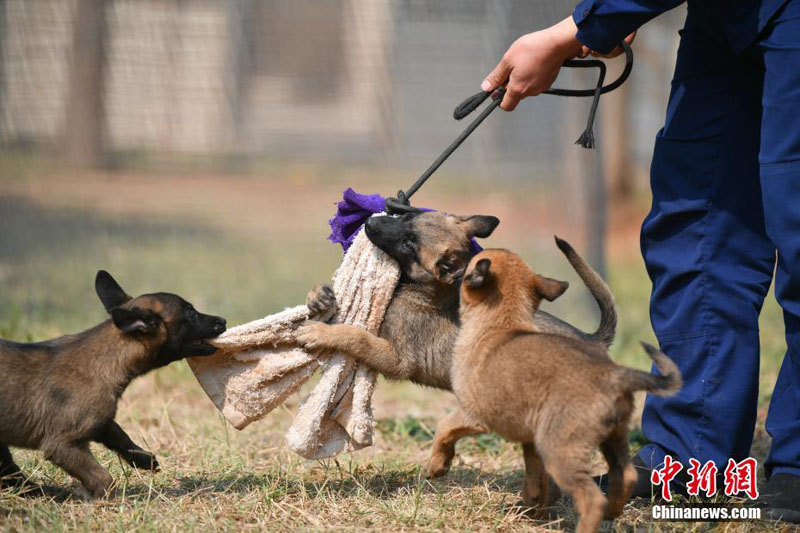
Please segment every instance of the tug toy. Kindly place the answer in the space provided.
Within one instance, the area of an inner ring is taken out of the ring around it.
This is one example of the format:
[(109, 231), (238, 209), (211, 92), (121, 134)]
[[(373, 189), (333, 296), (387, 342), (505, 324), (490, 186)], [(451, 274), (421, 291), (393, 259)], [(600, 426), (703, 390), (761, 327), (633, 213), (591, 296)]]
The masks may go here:
[[(376, 378), (375, 372), (337, 353), (319, 358), (298, 346), (294, 336), (297, 327), (311, 317), (308, 308), (302, 305), (230, 329), (211, 342), (219, 351), (208, 357), (188, 359), (191, 369), (215, 405), (235, 428), (241, 429), (266, 415), (302, 386), (318, 368), (322, 368), (320, 380), (300, 408), (287, 435), (289, 447), (304, 458), (319, 459), (371, 445), (373, 426), (371, 400)], [(358, 232), (363, 222), (357, 227), (336, 225), (332, 239), (340, 238), (347, 251), (332, 280), (338, 307), (330, 322), (357, 325), (376, 335), (399, 279), (400, 270), (396, 262), (370, 242), (364, 232)], [(340, 205), (339, 218), (343, 209), (350, 215), (357, 214), (365, 220), (371, 213), (346, 199)], [(356, 200), (368, 198), (350, 191), (345, 195)]]

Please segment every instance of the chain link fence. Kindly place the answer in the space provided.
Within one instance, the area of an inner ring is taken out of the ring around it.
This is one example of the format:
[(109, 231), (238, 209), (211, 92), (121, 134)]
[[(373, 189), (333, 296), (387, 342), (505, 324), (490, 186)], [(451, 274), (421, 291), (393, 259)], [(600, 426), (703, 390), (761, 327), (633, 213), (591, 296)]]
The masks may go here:
[[(146, 154), (163, 160), (200, 155), (233, 155), (249, 158), (310, 158), (322, 161), (338, 160), (420, 167), (460, 129), (449, 116), (456, 103), (473, 92), (510, 42), (523, 33), (552, 24), (571, 13), (572, 1), (486, 0), (299, 0), (3, 0), (0, 77), (0, 141), (3, 146), (57, 146), (76, 131), (89, 127), (102, 129), (97, 149), (109, 155)], [(574, 150), (568, 141), (579, 134), (588, 102), (544, 97), (526, 102), (520, 112), (492, 120), (480, 133), (480, 140), (468, 143), (453, 163), (463, 168), (501, 174), (510, 179), (531, 179), (532, 162), (540, 169), (535, 180), (553, 176)], [(637, 40), (637, 67), (626, 96), (629, 145), (613, 149), (632, 152), (639, 163), (648, 156), (653, 134), (661, 121), (671, 57), (679, 14), (651, 23)], [(68, 113), (79, 99), (99, 98), (99, 123)], [(99, 35), (89, 46), (101, 47), (100, 61), (80, 61), (75, 53), (99, 23)], [(558, 83), (571, 86), (587, 80), (565, 71)], [(85, 84), (70, 71), (83, 68), (83, 76), (97, 76), (95, 83)], [(99, 11), (104, 15), (80, 21), (78, 15)], [(600, 119), (619, 125), (617, 117), (602, 114)]]
[[(323, 281), (338, 260), (335, 253), (320, 258), (319, 252), (332, 202), (344, 187), (388, 194), (408, 185), (466, 125), (451, 119), (454, 105), (473, 93), (513, 39), (570, 15), (573, 1), (555, 0), (0, 0), (0, 295), (0, 318), (45, 308), (44, 320), (63, 320), (73, 300), (54, 300), (53, 294), (79, 279), (89, 281), (95, 269), (109, 264), (150, 288), (171, 285), (188, 292), (210, 286), (208, 300), (242, 319), (256, 317), (272, 304), (291, 305), (311, 282)], [(602, 99), (596, 131), (599, 150), (586, 152), (573, 144), (585, 126), (590, 100), (546, 96), (525, 100), (514, 114), (494, 113), (451, 158), (414, 201), (444, 209), (494, 213), (506, 216), (499, 244), (535, 251), (536, 241), (552, 250), (551, 233), (580, 238), (578, 244), (600, 269), (603, 264), (605, 182), (628, 193), (644, 181), (654, 135), (662, 120), (682, 12), (677, 10), (643, 28), (635, 44), (636, 65), (625, 88)], [(245, 276), (261, 277), (270, 303), (252, 299), (252, 287), (223, 288), (220, 279)], [(592, 77), (565, 69), (556, 84), (563, 87), (593, 86)]]

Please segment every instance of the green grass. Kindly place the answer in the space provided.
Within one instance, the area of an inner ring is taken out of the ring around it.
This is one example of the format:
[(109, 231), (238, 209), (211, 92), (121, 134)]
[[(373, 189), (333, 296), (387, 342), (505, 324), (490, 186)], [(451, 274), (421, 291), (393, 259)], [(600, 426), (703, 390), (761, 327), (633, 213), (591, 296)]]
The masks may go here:
[[(528, 530), (533, 527), (551, 530), (573, 530), (576, 518), (568, 502), (559, 506), (559, 518), (549, 522), (529, 520), (516, 505), (521, 484), (521, 457), (518, 447), (491, 434), (463, 440), (451, 473), (441, 480), (425, 481), (419, 471), (428, 454), (436, 421), (455, 406), (453, 395), (404, 383), (380, 382), (374, 399), (377, 424), (374, 447), (327, 461), (306, 461), (289, 452), (282, 438), (301, 397), (294, 396), (263, 420), (239, 433), (227, 425), (200, 388), (183, 361), (134, 381), (122, 399), (117, 419), (135, 441), (157, 454), (163, 470), (155, 475), (131, 470), (109, 451), (95, 446), (96, 455), (120, 484), (116, 499), (91, 503), (82, 499), (67, 475), (44, 460), (38, 452), (14, 450), (16, 459), (35, 481), (66, 488), (69, 498), (24, 498), (11, 491), (0, 492), (0, 528), (7, 531), (76, 530), (126, 531), (356, 529)], [(187, 190), (173, 191), (138, 211), (104, 209), (103, 200), (89, 200), (92, 191), (70, 190), (68, 199), (48, 193), (49, 184), (28, 176), (13, 184), (6, 176), (0, 195), (0, 338), (30, 342), (84, 329), (105, 318), (93, 289), (94, 272), (101, 267), (110, 271), (131, 294), (165, 289), (183, 295), (203, 310), (228, 317), (229, 325), (250, 320), (303, 301), (307, 288), (330, 277), (341, 255), (324, 240), (326, 215), (340, 181), (317, 194), (330, 196), (317, 204), (289, 206), (290, 216), (275, 222), (269, 212), (286, 206), (284, 197), (263, 197), (264, 211), (214, 211), (218, 197), (192, 197), (188, 206), (180, 202)], [(610, 264), (610, 281), (620, 306), (620, 330), (611, 354), (618, 362), (646, 369), (649, 362), (637, 342), (653, 339), (647, 312), (649, 283), (640, 261), (619, 259)], [(762, 417), (783, 355), (782, 322), (777, 305), (770, 299), (763, 313), (762, 397), (754, 453), (762, 460), (767, 446)], [(517, 249), (542, 272), (565, 272), (565, 263), (548, 239), (535, 241), (505, 232), (498, 244)], [(587, 329), (594, 327), (594, 311), (574, 276), (567, 276), (573, 287), (553, 311)], [(603, 527), (611, 530), (652, 529), (647, 504), (630, 504), (623, 518)], [(735, 524), (661, 524), (654, 530), (741, 531), (772, 529), (773, 525)], [(633, 447), (643, 444), (638, 425), (630, 431)], [(240, 230), (238, 220), (262, 220), (264, 224)], [(175, 202), (174, 209), (160, 210), (158, 201)], [(512, 197), (495, 201), (521, 207)], [(232, 183), (220, 180), (219, 191)]]

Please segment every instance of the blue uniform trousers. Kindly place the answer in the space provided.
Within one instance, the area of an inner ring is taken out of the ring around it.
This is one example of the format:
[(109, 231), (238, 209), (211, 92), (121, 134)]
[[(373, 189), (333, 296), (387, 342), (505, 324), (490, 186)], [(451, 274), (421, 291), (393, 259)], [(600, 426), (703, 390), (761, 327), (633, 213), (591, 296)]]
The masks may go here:
[(647, 397), (642, 425), (649, 444), (638, 453), (648, 466), (658, 466), (667, 452), (686, 463), (691, 456), (705, 462), (711, 458), (722, 470), (729, 457), (740, 460), (750, 454), (758, 396), (759, 352), (758, 314), (775, 272), (776, 294), (785, 316), (787, 350), (770, 403), (766, 427), (773, 439), (766, 465), (768, 474), (782, 472), (800, 475), (800, 0), (786, 3), (748, 48), (736, 54), (724, 36), (723, 27), (695, 14), (690, 0), (686, 24), (682, 32), (665, 124), (657, 136), (651, 170), (652, 208), (643, 224), (641, 236), (642, 253), (652, 282), (651, 321), (663, 351), (673, 358), (683, 373), (685, 388), (673, 398)]

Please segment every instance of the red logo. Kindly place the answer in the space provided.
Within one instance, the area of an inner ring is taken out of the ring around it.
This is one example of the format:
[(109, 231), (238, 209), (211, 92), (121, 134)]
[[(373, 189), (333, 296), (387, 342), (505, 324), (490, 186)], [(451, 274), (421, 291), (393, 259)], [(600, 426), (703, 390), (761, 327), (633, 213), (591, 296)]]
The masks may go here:
[(670, 455), (665, 455), (664, 466), (660, 469), (654, 469), (651, 473), (651, 483), (654, 485), (662, 485), (662, 498), (666, 501), (672, 501), (672, 497), (669, 485), (669, 482), (683, 469), (683, 465), (679, 462), (674, 460)]
[(689, 495), (698, 496), (701, 490), (706, 497), (713, 497), (717, 492), (717, 477), (718, 469), (714, 461), (710, 460), (703, 465), (695, 458), (689, 459), (690, 466), (686, 473), (690, 476), (690, 480), (687, 484), (687, 491)]
[[(756, 500), (759, 495), (757, 484), (757, 462), (755, 458), (749, 457), (737, 463), (734, 459), (729, 459), (724, 472), (724, 495), (729, 496), (738, 496), (742, 493), (751, 499)], [(691, 457), (687, 471), (690, 480), (686, 483), (687, 493), (692, 496), (700, 496), (702, 492), (705, 497), (713, 497), (717, 492), (717, 476), (719, 471), (714, 461), (710, 460), (703, 464)], [(656, 486), (661, 484), (662, 498), (668, 502), (673, 501), (669, 484), (683, 468), (683, 464), (673, 459), (670, 455), (666, 455), (663, 468), (651, 470), (651, 483)]]
[(757, 485), (756, 473), (757, 467), (757, 462), (754, 458), (750, 457), (738, 463), (730, 458), (724, 472), (724, 478), (725, 488), (724, 492), (726, 496), (737, 496), (743, 492), (752, 500), (757, 499), (759, 495)]

